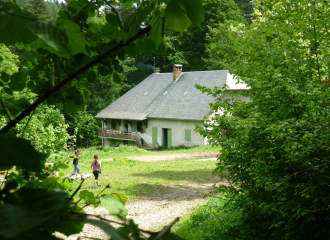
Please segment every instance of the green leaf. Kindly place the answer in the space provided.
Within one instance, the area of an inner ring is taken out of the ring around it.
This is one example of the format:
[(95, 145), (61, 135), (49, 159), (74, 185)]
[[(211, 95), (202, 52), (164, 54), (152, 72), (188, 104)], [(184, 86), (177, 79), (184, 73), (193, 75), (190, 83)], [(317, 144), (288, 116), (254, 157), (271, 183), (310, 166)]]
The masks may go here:
[(93, 219), (88, 219), (88, 218), (84, 220), (86, 223), (89, 223), (100, 228), (101, 229), (111, 237), (111, 239), (118, 240), (130, 240), (130, 239), (125, 233), (121, 231), (116, 229), (110, 225), (108, 223)]
[(17, 138), (15, 135), (0, 133), (0, 155), (5, 157), (7, 161), (0, 161), (0, 170), (6, 170), (11, 168), (14, 166), (20, 167), (27, 170), (35, 172), (40, 172), (44, 168), (44, 164), (46, 159), (48, 155), (37, 152), (31, 144), (30, 141), (21, 138)]
[(163, 53), (165, 49), (165, 46), (163, 42), (153, 51), (156, 53)]
[(4, 61), (3, 57), (0, 56), (0, 63)]
[(65, 192), (61, 191), (46, 189), (48, 190), (40, 189), (31, 189), (23, 188), (16, 192), (19, 199), (19, 204), (0, 204), (0, 215), (2, 219), (0, 222), (0, 236), (7, 238), (12, 238), (26, 231), (34, 228), (47, 221), (48, 220), (68, 205), (67, 200), (68, 195)]
[(7, 94), (12, 95), (13, 95), (13, 92), (10, 88), (6, 87), (5, 86), (4, 90)]
[(32, 61), (33, 60), (37, 57), (36, 56), (32, 54), (24, 54), (23, 57), (24, 59)]
[(163, 33), (163, 26), (162, 19), (160, 15), (161, 14), (155, 14), (157, 15), (153, 15), (151, 22), (151, 34), (157, 48), (162, 42), (163, 40), (162, 31)]
[(87, 75), (87, 81), (91, 83), (93, 83), (96, 79), (97, 81), (97, 76), (95, 72), (94, 71), (90, 71)]
[(106, 77), (108, 75), (108, 71), (106, 67), (102, 66), (98, 66), (98, 71), (102, 76)]
[(119, 73), (114, 72), (113, 75), (113, 79), (115, 83), (120, 84), (121, 83), (121, 79), (119, 75), (117, 74)]
[(8, 86), (12, 89), (10, 90), (17, 91), (22, 91), (24, 88), (26, 83), (24, 78), (22, 78), (21, 72), (17, 72), (15, 73), (11, 76), (11, 80), (8, 84)]
[(31, 79), (38, 79), (39, 74), (35, 69), (31, 69), (28, 73), (28, 75), (29, 75)]
[(128, 48), (128, 51), (131, 56), (134, 57), (138, 54), (138, 47), (135, 42), (131, 42)]
[(28, 11), (21, 10), (19, 6), (9, 3), (4, 4), (2, 1), (3, 6), (2, 10), (7, 12), (11, 14), (9, 14), (2, 12), (0, 16), (0, 32), (4, 34), (0, 34), (0, 43), (4, 43), (7, 46), (12, 46), (21, 44), (26, 45), (31, 43), (36, 40), (37, 40), (37, 36), (31, 32), (29, 28), (28, 29), (28, 24), (36, 20), (36, 17), (27, 12)]
[(8, 82), (10, 80), (10, 76), (6, 73), (5, 72), (1, 72), (1, 80), (4, 82)]
[(124, 193), (123, 193), (112, 193), (111, 195), (121, 202), (124, 206), (126, 202), (127, 202), (128, 198)]
[(95, 201), (94, 193), (91, 192), (87, 190), (82, 190), (84, 191), (81, 191), (79, 195), (80, 199), (84, 200), (86, 203), (90, 203)]
[(107, 14), (106, 17), (106, 21), (110, 24), (114, 26), (120, 26), (120, 22), (117, 16), (113, 14)]
[(85, 45), (85, 36), (81, 31), (81, 29), (79, 25), (72, 21), (64, 18), (58, 18), (57, 21), (63, 28), (64, 29), (68, 39), (68, 48), (70, 51), (71, 55), (75, 55), (79, 53), (82, 53), (86, 55), (89, 55), (86, 50)]
[(155, 42), (151, 39), (144, 39), (146, 40), (142, 40), (138, 41), (138, 45), (140, 49), (143, 53), (147, 55), (151, 55), (153, 52), (153, 51), (156, 47)]
[(69, 1), (69, 6), (75, 9), (77, 13), (78, 12), (80, 11), (89, 4), (88, 0), (73, 0)]
[[(49, 232), (54, 232), (56, 231), (64, 234), (67, 236), (79, 233), (82, 231), (85, 224), (85, 223), (79, 221), (79, 219), (76, 220), (74, 217), (72, 220), (73, 221), (65, 220), (62, 221), (56, 218), (52, 218), (44, 224), (43, 223), (42, 227)], [(73, 218), (72, 217), (71, 215), (69, 219)]]
[(67, 40), (68, 42), (67, 37), (64, 31), (59, 28), (53, 20), (47, 19), (42, 19), (44, 20), (39, 20), (32, 22), (31, 21), (28, 25), (29, 29), (41, 39), (42, 39), (45, 44), (50, 47), (50, 50), (52, 50), (59, 56), (71, 57), (68, 49), (66, 46)]
[(116, 65), (114, 68), (114, 70), (118, 73), (122, 73), (124, 69), (123, 68), (121, 65)]
[(69, 112), (74, 114), (78, 112), (79, 111), (84, 111), (85, 109), (85, 104), (84, 102), (80, 104), (75, 104), (77, 103), (73, 100), (70, 100), (68, 101), (64, 104), (63, 109), (64, 111)]
[(28, 68), (32, 68), (33, 66), (31, 62), (29, 61), (25, 61), (21, 63), (22, 65)]
[(126, 57), (127, 53), (126, 49), (122, 48), (117, 55), (120, 60), (124, 61)]
[(184, 30), (188, 28), (191, 24), (191, 22), (189, 18), (186, 13), (186, 12), (178, 1), (179, 0), (172, 0), (167, 6), (165, 12), (165, 21), (168, 27), (172, 30), (180, 32), (182, 35)]
[(124, 7), (129, 9), (133, 7), (133, 2), (131, 1), (127, 1), (123, 3), (123, 5)]
[(110, 37), (113, 32), (117, 29), (119, 28), (116, 26), (114, 26), (108, 23), (107, 23), (102, 27), (101, 31), (103, 35)]
[(100, 200), (103, 206), (108, 210), (109, 214), (113, 215), (116, 219), (120, 220), (119, 216), (126, 218), (128, 212), (124, 205), (112, 195), (107, 195), (105, 196), (100, 198)]
[(185, 7), (187, 14), (192, 23), (194, 23), (196, 26), (201, 27), (201, 24), (204, 18), (204, 9), (201, 0), (183, 0), (183, 3)]
[(65, 169), (69, 168), (69, 165), (68, 165), (64, 163), (57, 163), (53, 165), (55, 166), (53, 167), (61, 169)]

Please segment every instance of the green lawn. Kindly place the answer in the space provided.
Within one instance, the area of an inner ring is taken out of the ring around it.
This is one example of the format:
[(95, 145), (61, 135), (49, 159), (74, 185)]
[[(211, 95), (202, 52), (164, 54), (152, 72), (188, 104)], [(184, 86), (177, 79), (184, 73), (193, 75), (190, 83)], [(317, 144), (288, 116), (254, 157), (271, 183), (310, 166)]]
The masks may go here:
[[(81, 148), (82, 152), (80, 160), (92, 160), (95, 153), (99, 154), (101, 160), (104, 159), (124, 157), (127, 157), (135, 155), (141, 155), (160, 154), (183, 153), (194, 153), (198, 152), (205, 153), (214, 153), (219, 152), (220, 149), (217, 147), (213, 147), (209, 145), (187, 148), (189, 147), (182, 147), (184, 146), (163, 150), (165, 149), (146, 150), (130, 146), (122, 145), (118, 148), (105, 147), (103, 150), (96, 150), (96, 147), (85, 148), (87, 149)], [(47, 161), (50, 162), (54, 162), (54, 156)], [(73, 153), (71, 151), (71, 156)]]
[[(102, 161), (102, 173), (110, 179), (108, 180), (101, 175), (99, 179), (102, 185), (103, 186), (95, 190), (91, 189), (94, 180), (94, 176), (87, 179), (80, 190), (88, 190), (98, 192), (107, 184), (111, 183), (111, 189), (107, 189), (104, 193), (119, 192), (123, 192), (131, 199), (140, 196), (150, 196), (157, 195), (161, 193), (166, 193), (170, 187), (190, 183), (201, 183), (209, 181), (213, 177), (212, 172), (215, 167), (215, 161), (200, 161), (190, 160), (161, 162), (145, 162), (130, 160), (126, 158), (119, 158), (112, 161)], [(79, 164), (82, 174), (92, 173), (90, 166), (92, 160), (83, 160), (79, 159)], [(64, 170), (64, 174), (70, 174), (73, 170), (73, 165), (72, 167)], [(78, 186), (79, 182), (74, 180), (73, 189), (74, 189)]]

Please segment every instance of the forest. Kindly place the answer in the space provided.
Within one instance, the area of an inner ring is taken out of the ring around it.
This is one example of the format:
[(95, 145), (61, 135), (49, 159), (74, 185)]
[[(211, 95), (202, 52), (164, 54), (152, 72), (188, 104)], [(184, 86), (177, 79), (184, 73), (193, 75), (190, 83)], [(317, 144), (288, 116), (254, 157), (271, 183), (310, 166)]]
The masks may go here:
[[(100, 120), (94, 119), (95, 115), (133, 87), (150, 75), (154, 72), (154, 67), (159, 67), (163, 73), (172, 71), (173, 64), (179, 63), (184, 65), (186, 71), (219, 70), (223, 69), (223, 65), (219, 62), (224, 56), (216, 53), (222, 50), (226, 50), (229, 55), (227, 58), (232, 58), (230, 39), (228, 37), (227, 29), (230, 24), (238, 24), (244, 22), (251, 22), (252, 4), (247, 1), (208, 0), (203, 2), (205, 13), (203, 21), (200, 28), (193, 25), (181, 34), (165, 26), (164, 31), (163, 51), (161, 53), (153, 52), (147, 54), (139, 50), (135, 57), (130, 54), (122, 60), (119, 60), (124, 70), (118, 74), (121, 80), (120, 84), (114, 82), (113, 76), (107, 74), (99, 75), (97, 81), (90, 82), (83, 80), (84, 85), (87, 87), (91, 94), (85, 104), (84, 108), (73, 114), (64, 110), (61, 112), (64, 117), (68, 135), (75, 140), (72, 144), (78, 147), (87, 147), (100, 144), (100, 140), (96, 132), (100, 125)], [(16, 2), (21, 8), (40, 18), (56, 19), (60, 10), (66, 9), (69, 2), (64, 2), (52, 1), (44, 2), (41, 0), (30, 1), (26, 0), (20, 0)], [(24, 56), (27, 52), (11, 48), (10, 50), (13, 55), (10, 61), (13, 68), (19, 68), (24, 60)], [(138, 8), (138, 4), (134, 4), (130, 9), (125, 8), (122, 4), (114, 2), (114, 5), (120, 15), (123, 23), (129, 14), (134, 12)], [(112, 10), (105, 8), (97, 11), (93, 17), (87, 20), (97, 24), (104, 24), (106, 21), (106, 15)], [(222, 49), (213, 49), (214, 45), (221, 46)], [(43, 121), (42, 125), (46, 127), (50, 124)], [(220, 38), (222, 42), (218, 44)]]
[[(80, 232), (86, 222), (98, 226), (114, 239), (146, 239), (141, 233), (150, 233), (149, 239), (182, 239), (190, 236), (171, 232), (172, 224), (159, 232), (151, 233), (139, 228), (133, 221), (125, 219), (126, 194), (118, 193), (96, 195), (86, 190), (80, 191), (83, 182), (73, 190), (70, 180), (59, 177), (48, 178), (51, 174), (67, 167), (73, 157), (64, 150), (100, 145), (97, 134), (100, 123), (93, 116), (154, 72), (156, 66), (163, 72), (170, 72), (174, 63), (184, 64), (185, 71), (228, 70), (251, 88), (248, 92), (239, 92), (195, 86), (202, 91), (219, 100), (211, 106), (213, 110), (222, 112), (211, 119), (206, 117), (204, 126), (196, 126), (196, 131), (209, 139), (212, 145), (222, 147), (213, 174), (228, 182), (215, 189), (219, 201), (223, 201), (216, 210), (222, 220), (211, 224), (205, 217), (209, 239), (330, 239), (329, 188), (329, 133), (330, 37), (330, 5), (328, 1), (281, 0), (277, 1), (217, 0), (71, 0), (61, 2), (54, 0), (1, 0), (0, 5), (0, 108), (0, 170), (7, 180), (0, 183), (0, 237), (7, 239), (58, 239), (52, 234), (56, 231), (68, 235)], [(122, 227), (116, 228), (99, 218), (93, 218), (78, 206), (80, 201), (96, 207), (102, 204)], [(54, 167), (47, 172), (43, 166), (50, 156), (56, 159)], [(192, 225), (188, 228), (191, 233), (196, 229), (194, 219), (201, 219), (206, 210), (192, 217)], [(240, 94), (252, 99), (247, 103), (235, 99)], [(221, 101), (222, 94), (233, 95), (232, 100)]]

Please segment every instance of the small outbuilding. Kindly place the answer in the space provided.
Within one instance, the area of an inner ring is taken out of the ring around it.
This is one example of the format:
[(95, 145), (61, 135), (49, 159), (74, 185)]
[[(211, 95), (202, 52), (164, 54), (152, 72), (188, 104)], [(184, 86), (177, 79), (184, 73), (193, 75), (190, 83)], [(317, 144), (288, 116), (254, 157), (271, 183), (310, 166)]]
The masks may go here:
[[(182, 72), (182, 65), (177, 64), (173, 66), (173, 73), (154, 73), (140, 83), (96, 115), (96, 118), (102, 119), (102, 127), (99, 131), (99, 135), (102, 139), (102, 145), (115, 147), (121, 144), (133, 145), (137, 145), (143, 148), (156, 148), (160, 146), (164, 148), (169, 148), (182, 145), (189, 146), (199, 145), (200, 146), (206, 144), (207, 140), (194, 131), (196, 124), (200, 125), (204, 123), (204, 116), (213, 114), (208, 103), (215, 102), (215, 98), (202, 92), (195, 87), (196, 84), (212, 88), (217, 87), (222, 88), (226, 83), (230, 89), (242, 91), (249, 91), (249, 88), (244, 84), (236, 84), (236, 81), (230, 73), (226, 70)], [(240, 97), (242, 101), (250, 102), (250, 99), (246, 97)]]

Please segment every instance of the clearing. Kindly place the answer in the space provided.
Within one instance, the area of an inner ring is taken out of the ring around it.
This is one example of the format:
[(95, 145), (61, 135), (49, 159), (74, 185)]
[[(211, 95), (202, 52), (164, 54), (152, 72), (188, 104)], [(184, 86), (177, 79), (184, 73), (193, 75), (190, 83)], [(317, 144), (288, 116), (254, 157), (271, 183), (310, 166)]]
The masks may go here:
[[(110, 179), (112, 189), (104, 191), (105, 193), (118, 192), (123, 192), (128, 195), (129, 199), (125, 206), (128, 208), (128, 219), (133, 219), (143, 230), (157, 231), (177, 217), (181, 217), (207, 201), (208, 200), (202, 197), (213, 189), (213, 185), (226, 184), (225, 182), (220, 183), (218, 177), (212, 175), (216, 162), (216, 152), (188, 152), (176, 153), (158, 152), (153, 154), (127, 156), (127, 158), (120, 158), (120, 162), (115, 158), (107, 158), (101, 159), (104, 174)], [(105, 239), (110, 239), (103, 231), (89, 224), (86, 224), (82, 233), (66, 237), (63, 234), (63, 239), (88, 239), (92, 238)], [(99, 215), (107, 219), (113, 219), (103, 207), (96, 208), (91, 207), (84, 208), (88, 214)], [(83, 174), (90, 163), (83, 162), (79, 164)], [(88, 179), (86, 185), (91, 185), (94, 179)], [(107, 179), (100, 179), (102, 185), (106, 183)], [(89, 186), (81, 188), (91, 190)], [(102, 188), (95, 190), (98, 193)]]

